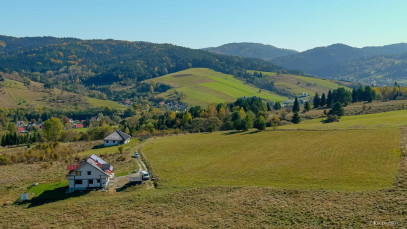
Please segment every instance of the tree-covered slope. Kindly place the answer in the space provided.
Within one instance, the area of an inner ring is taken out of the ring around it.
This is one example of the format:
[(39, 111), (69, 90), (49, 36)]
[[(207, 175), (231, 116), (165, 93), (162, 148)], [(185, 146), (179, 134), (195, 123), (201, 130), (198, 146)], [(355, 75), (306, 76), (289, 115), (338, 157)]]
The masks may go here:
[(404, 56), (402, 54), (407, 52), (407, 43), (396, 44), (378, 47), (372, 47), (356, 48), (341, 44), (337, 44), (325, 47), (320, 47), (309, 50), (293, 55), (275, 58), (271, 61), (288, 69), (299, 69), (306, 73), (315, 75), (326, 78), (341, 79), (346, 79), (366, 83), (375, 82), (367, 78), (375, 78), (377, 83), (386, 84), (393, 84), (395, 80), (407, 80), (406, 70), (402, 70)]
[[(243, 72), (248, 69), (277, 72), (284, 72), (284, 69), (269, 62), (262, 60), (216, 54), (201, 50), (190, 49), (169, 44), (160, 44), (145, 42), (135, 42), (112, 40), (84, 40), (68, 38), (39, 37), (27, 38), (20, 38), (0, 36), (0, 71), (8, 73), (16, 72), (35, 81), (44, 83), (45, 87), (56, 87), (70, 91), (88, 94), (94, 97), (103, 98), (112, 98), (121, 99), (128, 96), (115, 94), (111, 89), (112, 85), (125, 87), (130, 86), (137, 86), (138, 82), (191, 68), (202, 67), (209, 68), (224, 73), (234, 75), (238, 72)], [(138, 91), (132, 91), (132, 97)]]
[(269, 61), (274, 58), (284, 56), (286, 56), (298, 53), (298, 52), (294, 50), (278, 48), (274, 46), (257, 43), (242, 42), (244, 43), (231, 43), (227, 44), (217, 47), (204, 48), (204, 50), (215, 53), (235, 56), (239, 56), (253, 58), (257, 58)]

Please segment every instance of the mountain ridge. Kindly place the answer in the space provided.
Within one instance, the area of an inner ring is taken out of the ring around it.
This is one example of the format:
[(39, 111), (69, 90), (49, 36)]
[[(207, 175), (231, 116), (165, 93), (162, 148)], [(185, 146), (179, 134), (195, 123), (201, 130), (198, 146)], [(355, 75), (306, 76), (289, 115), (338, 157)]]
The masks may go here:
[(279, 48), (275, 46), (260, 43), (244, 42), (236, 42), (234, 43), (230, 43), (222, 45), (217, 47), (213, 47), (203, 48), (203, 50), (219, 54), (247, 57), (250, 58), (257, 58), (269, 61), (276, 57), (283, 56), (291, 55), (299, 52), (295, 50)]

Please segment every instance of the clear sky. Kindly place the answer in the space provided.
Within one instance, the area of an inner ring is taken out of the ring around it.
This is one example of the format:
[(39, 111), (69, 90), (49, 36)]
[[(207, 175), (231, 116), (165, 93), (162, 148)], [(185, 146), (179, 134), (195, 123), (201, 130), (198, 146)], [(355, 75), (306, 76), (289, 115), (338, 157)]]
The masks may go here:
[(108, 38), (133, 41), (147, 41), (159, 43), (169, 43), (194, 48), (217, 46), (232, 42), (257, 42), (301, 51), (319, 46), (324, 46), (336, 43), (342, 43), (357, 47), (382, 45), (403, 42), (407, 42), (407, 0), (297, 0), (143, 0), (64, 0), (0, 0), (0, 34), (14, 36), (40, 36), (73, 37), (85, 39), (104, 39)]

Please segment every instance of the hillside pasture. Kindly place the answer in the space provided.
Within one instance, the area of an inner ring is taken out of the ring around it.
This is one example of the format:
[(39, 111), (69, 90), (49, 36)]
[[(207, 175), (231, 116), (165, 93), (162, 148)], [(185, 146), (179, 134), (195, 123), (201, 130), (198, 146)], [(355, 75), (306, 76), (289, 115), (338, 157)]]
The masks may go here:
[(390, 186), (397, 171), (400, 158), (400, 130), (393, 128), (384, 128), (371, 130), (321, 131), (275, 131), (240, 133), (216, 132), (218, 133), (181, 135), (161, 138), (146, 146), (143, 151), (156, 174), (159, 176), (160, 184), (165, 187), (239, 186), (260, 186), (296, 189), (354, 190), (361, 190), (382, 189)]
[(238, 98), (243, 96), (250, 97), (254, 96), (273, 101), (283, 101), (288, 99), (265, 90), (260, 90), (257, 88), (243, 83), (232, 76), (218, 72), (205, 68), (192, 68), (153, 79), (150, 81), (164, 83), (174, 87), (166, 92), (160, 94), (156, 97), (165, 99), (169, 98), (176, 93), (183, 95), (181, 101), (191, 105), (198, 105), (205, 106), (211, 103), (215, 103), (230, 102), (234, 101)]
[[(271, 72), (261, 72), (263, 77), (267, 77), (273, 81), (274, 81), (276, 87), (287, 90), (299, 96), (303, 93), (308, 93), (312, 97), (317, 91), (320, 95), (324, 92), (326, 93), (330, 90), (332, 90), (342, 86), (335, 81), (317, 78), (296, 75), (288, 74), (278, 74)], [(250, 69), (249, 73), (253, 74), (255, 72)], [(349, 90), (351, 88), (346, 87), (344, 87)]]
[(26, 86), (21, 82), (6, 78), (4, 82), (0, 82), (0, 107), (4, 107), (11, 108), (28, 106), (39, 107), (67, 108), (88, 107), (109, 107), (119, 109), (125, 107), (113, 101), (91, 98), (77, 94), (57, 89), (45, 89), (42, 83), (34, 82), (32, 81), (30, 86)]
[(279, 127), (279, 129), (292, 130), (339, 130), (360, 129), (364, 129), (368, 130), (372, 129), (389, 128), (393, 129), (398, 128), (402, 126), (407, 125), (407, 110), (401, 110), (397, 111), (393, 111), (380, 113), (361, 115), (351, 116), (345, 116), (341, 117), (339, 122), (327, 123), (323, 123), (324, 118), (308, 120), (304, 121), (299, 124), (295, 125), (287, 125)]

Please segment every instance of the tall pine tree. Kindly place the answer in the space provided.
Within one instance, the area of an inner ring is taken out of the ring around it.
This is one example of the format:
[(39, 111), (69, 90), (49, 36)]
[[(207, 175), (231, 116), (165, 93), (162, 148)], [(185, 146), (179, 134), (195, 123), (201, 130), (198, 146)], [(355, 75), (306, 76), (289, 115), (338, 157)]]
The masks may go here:
[(300, 111), (300, 105), (297, 97), (295, 97), (293, 108), (293, 112), (295, 113)]
[(323, 107), (326, 105), (326, 98), (325, 93), (322, 93), (322, 95), (320, 101), (320, 106)]
[(318, 93), (316, 93), (313, 99), (313, 102), (314, 108), (318, 108), (320, 105), (320, 98)]
[(333, 98), (331, 90), (329, 90), (326, 102), (327, 107), (331, 107), (333, 102)]

